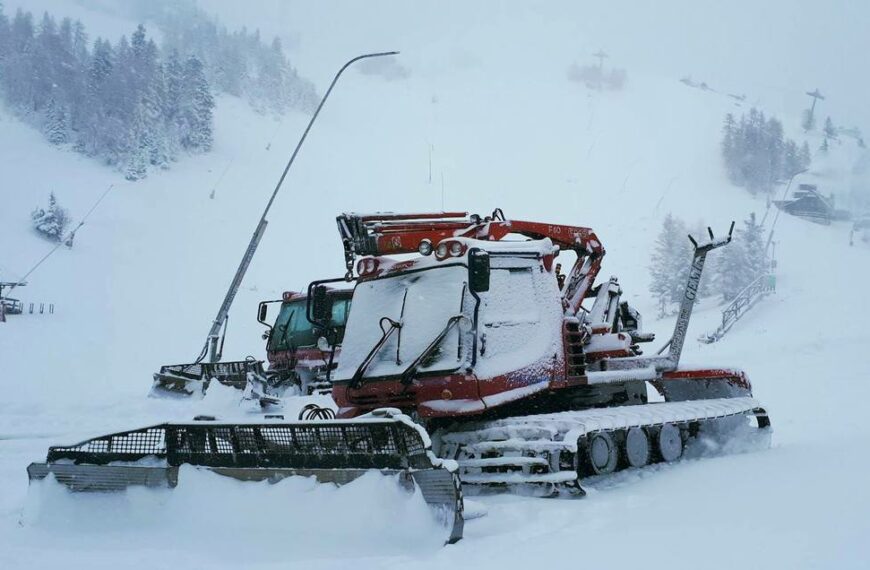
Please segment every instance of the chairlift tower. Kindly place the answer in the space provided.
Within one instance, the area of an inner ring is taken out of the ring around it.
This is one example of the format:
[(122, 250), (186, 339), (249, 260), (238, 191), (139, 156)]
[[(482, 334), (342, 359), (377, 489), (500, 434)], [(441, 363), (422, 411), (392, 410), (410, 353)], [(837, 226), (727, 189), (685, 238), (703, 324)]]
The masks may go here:
[(0, 282), (0, 322), (5, 322), (5, 317), (7, 313), (12, 314), (20, 314), (23, 310), (23, 305), (19, 300), (10, 298), (4, 297), (3, 292), (4, 288), (9, 288), (10, 291), (19, 286), (24, 286), (28, 283), (21, 281), (23, 282)]
[(814, 118), (814, 111), (816, 104), (818, 100), (825, 100), (825, 97), (821, 93), (817, 87), (814, 91), (810, 92), (806, 92), (806, 96), (807, 95), (813, 98), (813, 101), (810, 110), (810, 123)]
[(591, 55), (599, 60), (599, 90), (603, 90), (603, 80), (604, 82), (603, 65), (604, 60), (610, 56), (600, 48), (596, 53)]

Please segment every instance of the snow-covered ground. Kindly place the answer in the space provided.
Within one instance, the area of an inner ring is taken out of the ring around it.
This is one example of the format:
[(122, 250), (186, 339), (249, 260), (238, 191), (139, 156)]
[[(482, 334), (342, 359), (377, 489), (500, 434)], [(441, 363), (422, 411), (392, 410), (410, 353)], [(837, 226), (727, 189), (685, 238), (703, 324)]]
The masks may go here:
[[(61, 248), (13, 296), (56, 305), (55, 315), (12, 316), (0, 332), (0, 568), (84, 567), (279, 567), (302, 563), (313, 568), (518, 567), (575, 564), (593, 566), (862, 568), (870, 565), (870, 492), (866, 484), (870, 435), (866, 326), (870, 312), (864, 298), (870, 276), (870, 247), (849, 247), (847, 226), (822, 227), (780, 215), (777, 230), (778, 288), (716, 345), (687, 342), (685, 362), (735, 365), (747, 370), (774, 423), (773, 448), (634, 471), (593, 485), (585, 500), (544, 500), (507, 495), (478, 498), (489, 514), (468, 522), (464, 542), (439, 549), (443, 530), (428, 519), (421, 498), (398, 495), (371, 478), (335, 491), (298, 481), (267, 488), (200, 476), (171, 497), (148, 491), (121, 498), (73, 498), (52, 487), (28, 490), (25, 466), (43, 456), (48, 445), (196, 413), (244, 414), (233, 392), (219, 390), (200, 403), (147, 400), (151, 372), (164, 363), (189, 361), (198, 351), (259, 214), (308, 117), (293, 114), (280, 121), (254, 114), (240, 100), (219, 99), (215, 150), (133, 184), (82, 156), (47, 146), (40, 135), (0, 109), (0, 280), (18, 278), (51, 247), (29, 230), (29, 211), (53, 192), (77, 220), (111, 183), (116, 186), (78, 234), (74, 249)], [(765, 201), (726, 183), (717, 151), (723, 113), (741, 111), (730, 98), (686, 88), (662, 67), (651, 65), (628, 39), (601, 36), (580, 14), (556, 21), (552, 12), (471, 9), (451, 28), (449, 17), (390, 5), (405, 18), (401, 33), (386, 23), (323, 25), (330, 11), (310, 8), (287, 20), (303, 69), (324, 85), (335, 66), (362, 49), (401, 49), (406, 80), (350, 71), (333, 95), (269, 216), (270, 226), (231, 313), (226, 357), (264, 356), (255, 304), (345, 270), (333, 218), (342, 211), (466, 209), (483, 214), (499, 206), (511, 217), (593, 226), (608, 250), (602, 275), (618, 274), (629, 298), (646, 316), (645, 326), (667, 339), (673, 320), (657, 320), (647, 292), (647, 266), (653, 240), (667, 211), (724, 232), (731, 220), (765, 212)], [(628, 70), (626, 90), (600, 95), (566, 79), (566, 69), (606, 41), (615, 64)], [(797, 137), (799, 100), (761, 90), (750, 95)], [(707, 301), (690, 326), (690, 339), (717, 326), (718, 308)], [(109, 18), (72, 2), (69, 13), (83, 18)], [(258, 2), (263, 14), (284, 16), (283, 3)], [(681, 25), (660, 19), (650, 22), (666, 37)], [(237, 3), (211, 5), (212, 10), (233, 18)], [(851, 39), (863, 20), (855, 17), (840, 36)], [(735, 69), (712, 57), (730, 81)], [(775, 40), (755, 37), (758, 52)], [(319, 14), (323, 33), (309, 31)], [(61, 2), (41, 2), (62, 13)], [(715, 45), (697, 48), (719, 54)]]

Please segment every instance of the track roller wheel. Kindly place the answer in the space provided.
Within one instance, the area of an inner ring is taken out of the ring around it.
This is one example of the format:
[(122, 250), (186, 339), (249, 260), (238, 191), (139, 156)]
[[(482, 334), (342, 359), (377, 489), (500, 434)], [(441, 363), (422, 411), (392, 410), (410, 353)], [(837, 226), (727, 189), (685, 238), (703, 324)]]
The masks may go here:
[(599, 432), (589, 435), (586, 444), (586, 463), (591, 474), (598, 475), (612, 473), (616, 468), (618, 463), (619, 455), (618, 447), (611, 434), (604, 432)]
[(626, 464), (631, 467), (642, 467), (650, 463), (652, 453), (649, 438), (645, 430), (640, 427), (632, 427), (626, 432), (624, 453)]
[(671, 462), (675, 461), (681, 457), (683, 452), (683, 443), (680, 430), (675, 424), (663, 424), (657, 435), (657, 450), (662, 460), (666, 462)]

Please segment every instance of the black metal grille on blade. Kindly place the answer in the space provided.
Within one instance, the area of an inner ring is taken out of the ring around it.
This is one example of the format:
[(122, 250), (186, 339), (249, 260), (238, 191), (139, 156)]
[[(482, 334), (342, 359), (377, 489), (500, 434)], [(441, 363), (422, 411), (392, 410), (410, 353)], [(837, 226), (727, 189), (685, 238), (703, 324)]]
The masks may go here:
[(49, 448), (48, 461), (71, 460), (76, 463), (105, 464), (116, 461), (136, 461), (146, 457), (165, 458), (170, 466), (188, 464), (215, 467), (253, 467), (313, 469), (379, 469), (428, 468), (432, 466), (419, 432), (412, 427), (396, 421), (374, 422), (339, 421), (298, 424), (258, 424), (248, 425), (214, 424), (167, 424), (104, 436), (66, 447), (57, 446)]
[(63, 459), (73, 460), (77, 463), (85, 463), (104, 464), (115, 461), (136, 461), (145, 457), (152, 456), (162, 457), (166, 455), (165, 434), (165, 428), (161, 425), (98, 437), (72, 446), (54, 446), (49, 448), (47, 460), (51, 462)]
[(265, 374), (262, 361), (246, 360), (244, 361), (235, 361), (211, 363), (203, 363), (168, 365), (161, 367), (160, 374), (194, 380), (216, 379), (223, 384), (241, 389), (245, 388), (248, 371), (260, 375)]
[(408, 467), (432, 467), (418, 432), (409, 426), (397, 423), (323, 423), (300, 425), (249, 425), (227, 426), (172, 425), (167, 427), (168, 458), (171, 465), (190, 464), (217, 467), (257, 467), (315, 469), (346, 468), (381, 468), (400, 469)]
[(178, 365), (168, 365), (162, 366), (159, 373), (162, 375), (173, 375), (191, 379), (201, 379), (203, 375), (203, 369), (201, 364), (180, 364)]

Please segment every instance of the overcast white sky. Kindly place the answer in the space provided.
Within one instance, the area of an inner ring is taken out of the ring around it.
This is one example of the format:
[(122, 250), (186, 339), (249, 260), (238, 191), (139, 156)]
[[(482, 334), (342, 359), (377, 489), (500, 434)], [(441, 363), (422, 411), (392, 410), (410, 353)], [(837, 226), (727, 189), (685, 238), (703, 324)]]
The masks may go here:
[[(204, 9), (219, 16), (231, 28), (244, 26), (261, 29), (265, 36), (280, 35), (303, 73), (323, 85), (340, 62), (361, 51), (399, 49), (414, 66), (442, 66), (446, 72), (456, 65), (474, 65), (497, 81), (500, 73), (554, 59), (563, 67), (573, 60), (588, 60), (590, 53), (602, 48), (611, 54), (613, 64), (626, 67), (630, 73), (652, 73), (676, 79), (687, 74), (725, 91), (747, 94), (749, 101), (776, 112), (795, 114), (810, 100), (803, 93), (818, 86), (828, 97), (819, 113), (833, 115), (837, 123), (861, 126), (870, 132), (870, 82), (865, 71), (870, 50), (870, 2), (849, 0), (727, 0), (493, 1), (488, 2), (380, 0), (197, 0)], [(46, 9), (55, 13), (80, 15), (83, 5), (115, 7), (122, 0), (4, 0), (8, 13), (19, 7), (39, 12)], [(96, 34), (127, 33), (110, 14), (88, 13), (84, 23)]]
[[(488, 60), (503, 52), (505, 60), (529, 65), (543, 58), (582, 59), (601, 46), (612, 55), (613, 62), (629, 69), (675, 77), (689, 74), (720, 89), (747, 94), (751, 100), (793, 113), (809, 100), (803, 93), (818, 86), (829, 97), (824, 107), (844, 123), (860, 123), (870, 130), (870, 97), (866, 58), (870, 51), (870, 2), (839, 0), (824, 2), (804, 0), (634, 0), (550, 2), (493, 1), (478, 3), (456, 1), (438, 2), (376, 1), (201, 0), (200, 4), (226, 21), (261, 28), (265, 34), (280, 34), (298, 53), (299, 64), (308, 74), (324, 81), (334, 67), (320, 61), (374, 49), (399, 49), (409, 53), (441, 45), (447, 61), (466, 50)], [(490, 48), (480, 55), (480, 45), (488, 44)]]

